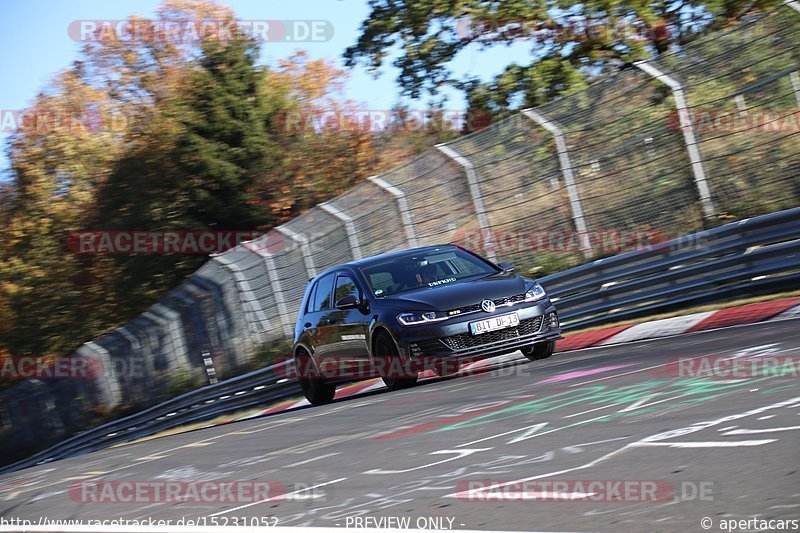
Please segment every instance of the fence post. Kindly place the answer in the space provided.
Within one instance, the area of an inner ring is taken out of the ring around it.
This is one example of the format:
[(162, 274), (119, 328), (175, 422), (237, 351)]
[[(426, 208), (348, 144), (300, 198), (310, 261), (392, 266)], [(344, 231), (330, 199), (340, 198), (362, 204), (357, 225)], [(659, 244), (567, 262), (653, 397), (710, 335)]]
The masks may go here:
[[(146, 379), (149, 385), (152, 386), (153, 378), (155, 374), (152, 363), (144, 355), (142, 343), (139, 338), (128, 329), (128, 324), (115, 330), (131, 344), (132, 352), (131, 361), (128, 361), (129, 366), (126, 370), (131, 373), (131, 377), (135, 378), (138, 377)], [(133, 359), (140, 357), (144, 360), (145, 368), (147, 376), (136, 376), (135, 368), (137, 368), (133, 363)], [(142, 393), (146, 396), (149, 391), (145, 391)], [(116, 369), (116, 364), (111, 367)]]
[(473, 202), (484, 243), (484, 250), (488, 258), (494, 261), (496, 260), (496, 255), (487, 214), (484, 204), (479, 182), (473, 164), (466, 158), (445, 144), (440, 144), (435, 147), (446, 156), (452, 159), (457, 163), (464, 168), (468, 183), (469, 189)]
[(371, 182), (395, 197), (401, 217), (402, 223), (405, 229), (409, 247), (414, 248), (418, 246), (417, 238), (405, 193), (397, 187), (390, 184), (376, 175), (366, 178)]
[(800, 108), (800, 75), (797, 70), (795, 70), (789, 74), (793, 90), (798, 106)]
[[(94, 384), (97, 388), (99, 399), (103, 407), (111, 409), (122, 403), (123, 399), (120, 387), (116, 377), (111, 373), (105, 371), (94, 377)], [(100, 359), (105, 369), (112, 368), (112, 364), (110, 354), (106, 349), (92, 341), (83, 344), (76, 353), (83, 357), (96, 357)]]
[(340, 210), (332, 206), (328, 202), (324, 202), (318, 205), (322, 209), (343, 222), (348, 236), (348, 239), (354, 261), (363, 258), (356, 230), (351, 217)]
[(585, 258), (589, 259), (592, 255), (592, 249), (579, 191), (575, 182), (573, 168), (562, 128), (554, 122), (547, 119), (531, 109), (521, 111), (524, 115), (542, 127), (553, 135), (559, 159), (560, 168), (565, 181), (574, 223), (580, 242), (580, 246)]
[(692, 168), (694, 178), (705, 217), (712, 220), (716, 213), (712, 199), (698, 143), (697, 143), (682, 84), (647, 62), (639, 61), (634, 64), (643, 71), (668, 86), (672, 91), (680, 123)]
[(293, 334), (293, 322), (288, 310), (283, 290), (277, 272), (272, 254), (266, 248), (266, 239), (264, 246), (257, 245), (258, 240), (243, 243), (244, 246), (258, 254), (264, 259), (266, 271), (267, 271), (280, 318), (284, 331), (284, 335), (288, 338), (292, 338)]
[(308, 240), (304, 235), (293, 231), (283, 226), (273, 228), (288, 237), (300, 245), (301, 250), (308, 277), (309, 279), (316, 276), (316, 268), (313, 259), (313, 257)]
[[(168, 351), (165, 355), (169, 362), (171, 369), (182, 368), (190, 366), (190, 362), (188, 356), (186, 347), (183, 341), (182, 320), (179, 313), (162, 304), (161, 300), (153, 305), (142, 315), (158, 323), (168, 338), (174, 340), (174, 343), (170, 340)], [(176, 322), (182, 324), (177, 327)]]
[[(224, 267), (228, 269), (235, 278), (238, 291), (247, 297), (241, 300), (243, 304), (249, 306), (254, 315), (256, 320), (262, 324), (261, 331), (264, 332), (268, 331), (270, 322), (263, 310), (260, 302), (256, 297), (250, 285), (249, 281), (244, 274), (241, 267), (233, 260), (221, 254), (213, 256), (213, 260), (219, 261)], [(259, 331), (254, 331), (249, 327), (250, 333), (257, 335), (260, 343), (264, 340), (261, 336)], [(252, 326), (249, 320), (247, 320), (248, 326)]]

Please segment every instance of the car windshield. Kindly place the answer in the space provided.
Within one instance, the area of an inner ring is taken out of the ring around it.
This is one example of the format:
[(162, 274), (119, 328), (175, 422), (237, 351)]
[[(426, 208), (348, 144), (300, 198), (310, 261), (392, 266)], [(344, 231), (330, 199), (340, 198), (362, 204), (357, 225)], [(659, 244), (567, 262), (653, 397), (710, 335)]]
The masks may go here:
[(459, 249), (449, 249), (413, 253), (363, 267), (362, 269), (373, 293), (378, 297), (384, 297), (421, 288), (428, 288), (451, 284), (463, 279), (495, 273), (499, 271), (489, 263), (471, 254)]

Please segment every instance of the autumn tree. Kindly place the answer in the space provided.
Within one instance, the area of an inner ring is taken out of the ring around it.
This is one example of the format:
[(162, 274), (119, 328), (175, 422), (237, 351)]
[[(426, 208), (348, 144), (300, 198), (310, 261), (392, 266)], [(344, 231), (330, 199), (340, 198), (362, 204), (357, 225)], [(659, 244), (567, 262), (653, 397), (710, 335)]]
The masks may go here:
[[(343, 117), (362, 106), (345, 98), (346, 72), (322, 60), (313, 60), (301, 52), (267, 67), (258, 64), (258, 43), (237, 31), (225, 39), (205, 39), (176, 43), (158, 33), (158, 27), (185, 27), (194, 21), (215, 20), (235, 27), (235, 17), (228, 7), (208, 1), (167, 0), (152, 19), (132, 16), (129, 21), (145, 38), (125, 39), (104, 33), (85, 45), (78, 59), (54, 79), (33, 102), (27, 113), (42, 120), (13, 134), (7, 149), (12, 168), (12, 181), (0, 188), (0, 221), (6, 230), (0, 248), (0, 344), (15, 353), (65, 353), (136, 316), (193, 273), (207, 258), (201, 255), (79, 255), (67, 247), (69, 233), (86, 230), (267, 230), (346, 190), (355, 183), (397, 164), (401, 160), (457, 133), (451, 131), (392, 128), (375, 131), (347, 123), (320, 128), (313, 124), (323, 113)], [(56, 126), (46, 117), (61, 117)]]

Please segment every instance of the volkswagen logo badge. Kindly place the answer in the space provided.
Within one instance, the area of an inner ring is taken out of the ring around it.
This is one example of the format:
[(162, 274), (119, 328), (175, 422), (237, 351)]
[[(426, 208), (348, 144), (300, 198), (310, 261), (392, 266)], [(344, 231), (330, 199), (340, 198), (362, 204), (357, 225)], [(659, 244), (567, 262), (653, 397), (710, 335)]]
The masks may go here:
[(488, 299), (484, 299), (481, 303), (481, 306), (482, 310), (489, 313), (494, 312), (496, 307), (494, 302), (493, 301)]

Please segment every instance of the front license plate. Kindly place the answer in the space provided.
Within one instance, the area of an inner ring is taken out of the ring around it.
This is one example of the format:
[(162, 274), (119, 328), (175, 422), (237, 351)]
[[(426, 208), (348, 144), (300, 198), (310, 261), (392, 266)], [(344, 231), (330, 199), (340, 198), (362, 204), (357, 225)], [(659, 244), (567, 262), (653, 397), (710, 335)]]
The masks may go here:
[(469, 323), (470, 331), (473, 335), (485, 333), (502, 329), (518, 326), (519, 324), (519, 319), (517, 313), (510, 314), (493, 317), (488, 319)]

